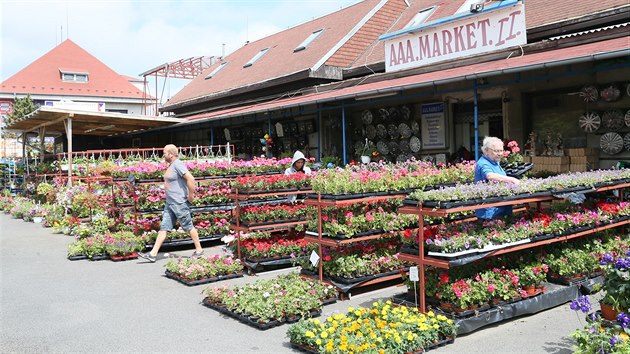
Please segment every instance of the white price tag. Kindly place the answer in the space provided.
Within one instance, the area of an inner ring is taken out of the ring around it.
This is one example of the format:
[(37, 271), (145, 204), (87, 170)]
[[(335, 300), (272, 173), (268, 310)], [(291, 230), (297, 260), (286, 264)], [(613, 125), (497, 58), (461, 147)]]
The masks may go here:
[(309, 259), (313, 267), (317, 266), (320, 258), (317, 252), (313, 251), (312, 252)]
[(409, 276), (411, 281), (419, 281), (418, 268), (417, 266), (412, 266), (414, 267), (410, 267), (409, 272)]

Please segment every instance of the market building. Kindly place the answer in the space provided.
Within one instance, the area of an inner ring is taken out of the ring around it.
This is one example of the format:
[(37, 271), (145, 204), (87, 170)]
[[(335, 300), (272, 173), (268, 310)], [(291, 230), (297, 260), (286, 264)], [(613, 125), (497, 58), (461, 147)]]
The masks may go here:
[[(630, 157), (630, 91), (629, 38), (626, 31), (630, 8), (625, 0), (574, 3), (564, 0), (551, 3), (538, 1), (441, 1), (367, 0), (245, 45), (212, 65), (163, 105), (159, 112), (177, 117), (181, 123), (126, 136), (110, 142), (108, 146), (127, 147), (131, 146), (154, 147), (171, 142), (180, 146), (209, 145), (230, 142), (242, 158), (263, 155), (261, 140), (265, 134), (271, 135), (273, 156), (286, 156), (298, 148), (311, 157), (336, 156), (344, 163), (354, 160), (368, 147), (379, 152), (380, 157), (390, 161), (402, 161), (412, 157), (440, 162), (478, 156), (480, 140), (487, 135), (516, 140), (526, 150), (532, 151), (537, 165), (553, 172), (610, 167)], [(568, 148), (582, 149), (571, 152), (582, 155), (573, 162), (559, 155)]]

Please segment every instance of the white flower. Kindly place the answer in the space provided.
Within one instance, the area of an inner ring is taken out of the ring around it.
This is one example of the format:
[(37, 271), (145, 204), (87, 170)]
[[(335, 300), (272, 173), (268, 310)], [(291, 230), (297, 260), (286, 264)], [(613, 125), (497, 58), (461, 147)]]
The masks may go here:
[(234, 235), (230, 234), (232, 235), (227, 235), (221, 238), (221, 241), (227, 244), (229, 244), (234, 241), (235, 238)]
[(269, 298), (270, 294), (269, 292), (265, 292), (264, 294), (263, 292), (263, 297), (267, 298), (268, 296)]

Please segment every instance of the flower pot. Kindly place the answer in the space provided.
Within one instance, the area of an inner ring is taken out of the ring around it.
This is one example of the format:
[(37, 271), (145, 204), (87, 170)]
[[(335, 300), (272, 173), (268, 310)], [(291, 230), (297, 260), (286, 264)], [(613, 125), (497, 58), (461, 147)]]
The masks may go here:
[(614, 321), (616, 320), (617, 316), (620, 312), (616, 310), (610, 305), (600, 302), (601, 313), (603, 318), (607, 320)]
[(371, 157), (369, 156), (361, 156), (361, 161), (363, 164), (367, 164), (371, 162)]
[(43, 219), (43, 217), (34, 217), (33, 220), (34, 223), (38, 224), (42, 223)]
[(523, 288), (523, 290), (528, 294), (526, 295), (531, 296), (535, 295), (537, 290), (535, 285), (531, 284), (529, 285), (525, 285)]

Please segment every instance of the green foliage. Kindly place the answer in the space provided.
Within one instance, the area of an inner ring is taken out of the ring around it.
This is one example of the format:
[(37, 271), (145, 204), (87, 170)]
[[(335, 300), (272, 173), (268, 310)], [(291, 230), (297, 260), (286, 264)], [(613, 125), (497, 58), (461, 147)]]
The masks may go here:
[(33, 102), (29, 93), (26, 97), (22, 98), (16, 98), (13, 107), (13, 111), (7, 115), (6, 121), (7, 125), (9, 125), (29, 114), (34, 111), (38, 108)]

